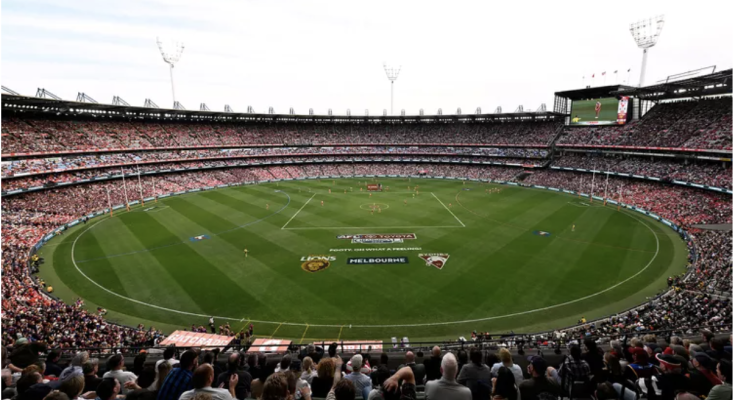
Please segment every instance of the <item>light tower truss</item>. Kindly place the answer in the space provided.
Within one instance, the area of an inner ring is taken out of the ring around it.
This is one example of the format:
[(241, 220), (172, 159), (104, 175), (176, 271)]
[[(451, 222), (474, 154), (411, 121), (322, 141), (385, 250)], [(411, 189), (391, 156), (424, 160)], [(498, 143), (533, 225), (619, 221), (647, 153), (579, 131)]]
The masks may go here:
[(643, 87), (645, 80), (645, 75), (647, 62), (648, 50), (656, 45), (662, 31), (664, 24), (664, 15), (659, 15), (654, 17), (636, 22), (630, 25), (630, 31), (638, 47), (643, 50), (643, 55), (641, 67), (641, 73), (639, 83), (639, 87)]

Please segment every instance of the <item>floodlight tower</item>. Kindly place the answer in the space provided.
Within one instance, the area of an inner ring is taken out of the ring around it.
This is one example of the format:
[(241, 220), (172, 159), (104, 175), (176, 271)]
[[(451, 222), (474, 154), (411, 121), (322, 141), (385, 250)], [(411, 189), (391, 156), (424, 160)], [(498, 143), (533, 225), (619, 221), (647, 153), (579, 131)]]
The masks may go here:
[(662, 15), (639, 21), (630, 25), (630, 31), (638, 47), (643, 49), (643, 55), (639, 85), (639, 87), (643, 87), (645, 77), (648, 49), (649, 49), (656, 45), (664, 25), (664, 16)]
[(175, 105), (175, 93), (173, 76), (173, 72), (174, 66), (180, 59), (184, 49), (184, 44), (180, 42), (173, 41), (167, 44), (162, 43), (160, 39), (157, 36), (157, 44), (160, 52), (165, 63), (169, 64), (170, 68), (170, 75), (172, 91), (173, 102)]
[(386, 73), (387, 77), (391, 83), (391, 115), (393, 115), (393, 86), (395, 81), (398, 77), (401, 69), (401, 65), (397, 68), (393, 67), (389, 67), (388, 65), (384, 63), (383, 66)]

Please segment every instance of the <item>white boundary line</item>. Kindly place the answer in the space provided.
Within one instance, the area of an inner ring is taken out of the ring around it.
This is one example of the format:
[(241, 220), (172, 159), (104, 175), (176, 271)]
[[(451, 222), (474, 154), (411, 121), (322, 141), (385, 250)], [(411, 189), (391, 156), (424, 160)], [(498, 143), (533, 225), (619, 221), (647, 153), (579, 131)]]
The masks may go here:
[(460, 223), (462, 227), (466, 227), (464, 223), (444, 204), (433, 192), (431, 192), (432, 196), (437, 199), (448, 212)]
[(290, 219), (285, 223), (281, 229), (283, 230), (303, 209), (314, 197), (316, 194), (315, 192)]
[(307, 230), (330, 229), (372, 229), (376, 230), (385, 229), (408, 229), (431, 228), (463, 228), (460, 226), (377, 226), (350, 227), (344, 226), (338, 227), (294, 227), (284, 228), (287, 230)]
[[(645, 221), (634, 215), (624, 212), (624, 214), (637, 220), (649, 229), (656, 240), (656, 252), (646, 266), (636, 273), (626, 279), (598, 292), (585, 296), (581, 298), (545, 307), (524, 311), (509, 314), (468, 320), (426, 323), (391, 325), (358, 325), (352, 324), (351, 326), (357, 328), (384, 328), (417, 327), (471, 323), (505, 318), (534, 313), (561, 307), (583, 301), (607, 292), (633, 279), (648, 269), (659, 254), (660, 246), (660, 242), (657, 235), (653, 230)], [(74, 257), (74, 252), (76, 244), (80, 237), (89, 230), (107, 219), (103, 219), (92, 225), (76, 237), (72, 245), (71, 254), (72, 262), (79, 273), (92, 283), (106, 292), (118, 297), (138, 304), (165, 311), (186, 315), (205, 318), (211, 317), (210, 314), (201, 314), (171, 309), (144, 302), (121, 295), (110, 290), (104, 287), (84, 274), (78, 266)], [(341, 328), (347, 324), (314, 324), (267, 321), (250, 319), (254, 323), (277, 324), (296, 326), (325, 327), (332, 328)], [(233, 321), (239, 321), (242, 319), (222, 316), (214, 316), (215, 318)]]

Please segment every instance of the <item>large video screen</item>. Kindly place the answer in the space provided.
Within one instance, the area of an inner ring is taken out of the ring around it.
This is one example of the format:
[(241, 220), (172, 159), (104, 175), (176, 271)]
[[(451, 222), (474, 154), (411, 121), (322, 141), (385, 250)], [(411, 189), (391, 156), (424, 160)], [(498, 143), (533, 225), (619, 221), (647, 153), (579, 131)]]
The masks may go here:
[(629, 97), (623, 97), (619, 98), (612, 97), (610, 98), (604, 98), (585, 100), (576, 100), (572, 102), (571, 119), (571, 125), (621, 125), (626, 123), (628, 119), (628, 109)]

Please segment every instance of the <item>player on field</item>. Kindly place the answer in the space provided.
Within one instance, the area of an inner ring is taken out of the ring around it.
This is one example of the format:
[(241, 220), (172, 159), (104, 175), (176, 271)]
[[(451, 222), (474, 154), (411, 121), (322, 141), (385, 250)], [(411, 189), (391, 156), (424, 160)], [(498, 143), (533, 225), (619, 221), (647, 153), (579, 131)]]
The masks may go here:
[(404, 206), (407, 205), (407, 201), (408, 200), (404, 199)]
[(596, 117), (594, 117), (598, 120), (602, 105), (600, 101), (597, 101), (595, 107)]
[(321, 204), (322, 208), (324, 206), (324, 202), (322, 199)]
[(574, 232), (576, 227), (574, 223), (572, 226), (572, 232)]
[(266, 210), (269, 210), (269, 205), (267, 202), (266, 206)]
[(244, 250), (245, 257), (247, 258), (248, 256), (248, 251), (246, 247)]

